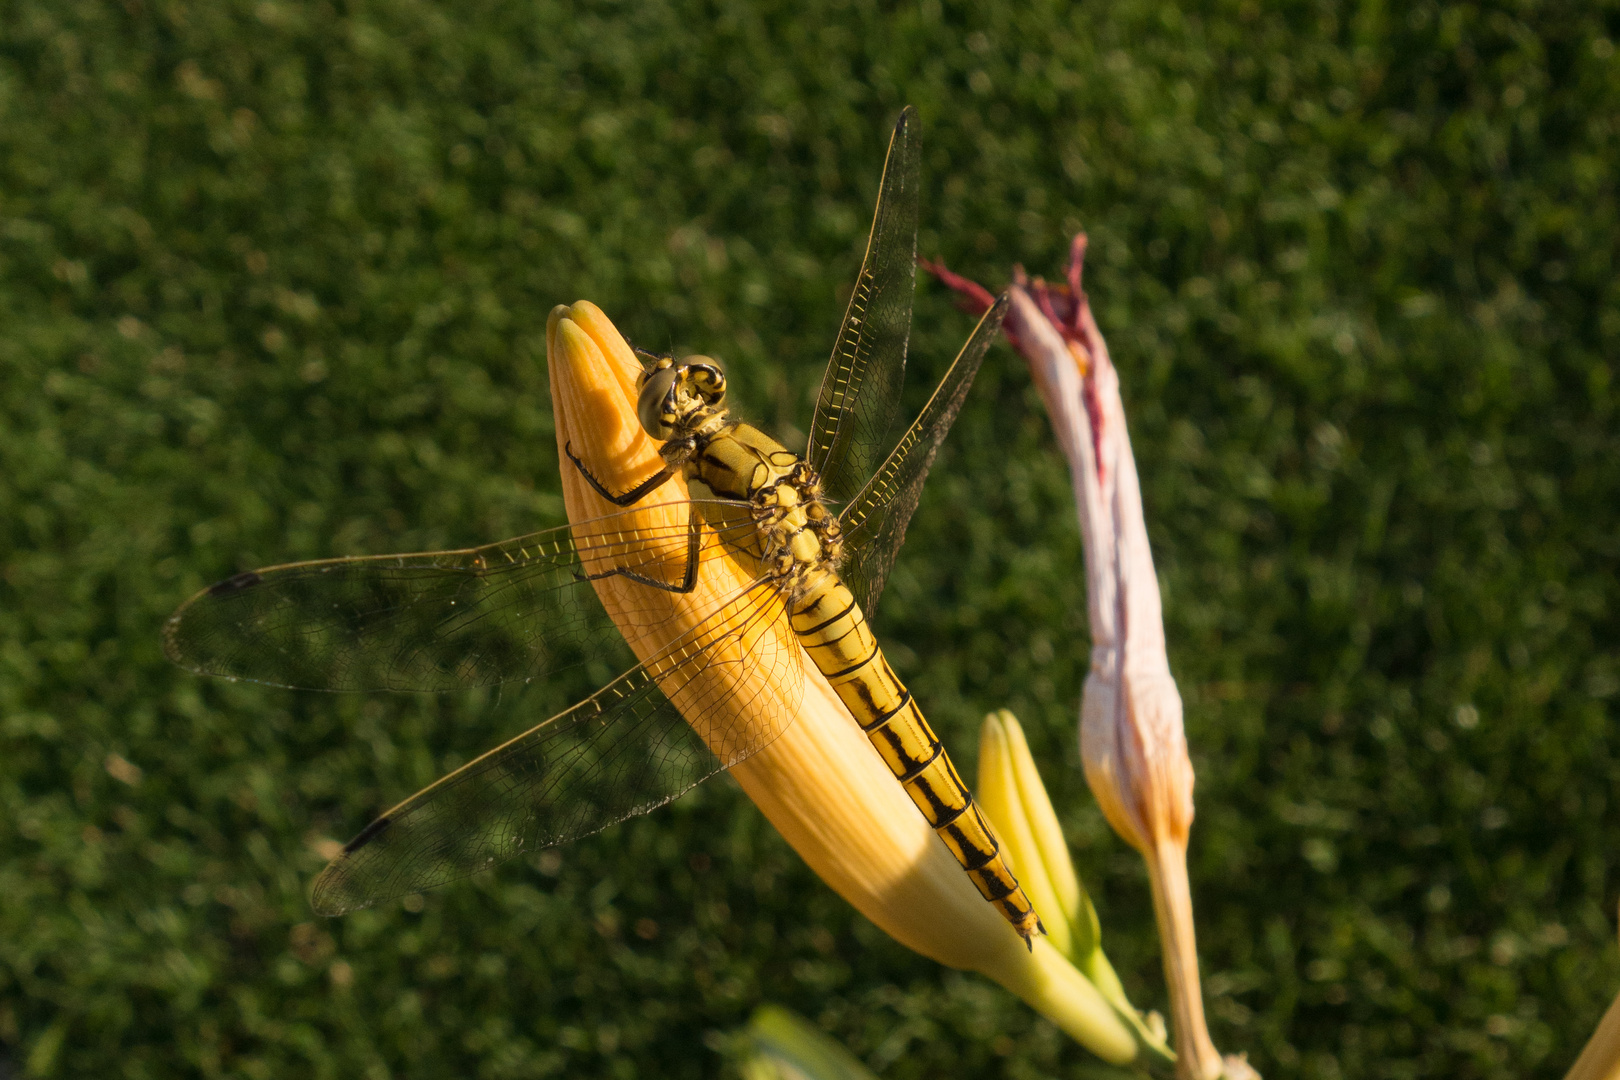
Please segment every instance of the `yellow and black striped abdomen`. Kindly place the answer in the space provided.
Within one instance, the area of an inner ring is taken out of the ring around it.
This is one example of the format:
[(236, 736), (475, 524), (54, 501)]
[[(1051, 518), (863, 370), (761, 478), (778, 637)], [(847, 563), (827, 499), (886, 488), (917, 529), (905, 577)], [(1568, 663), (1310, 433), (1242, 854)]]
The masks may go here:
[(994, 904), (1027, 942), (1045, 929), (1001, 852), (993, 831), (909, 692), (891, 670), (851, 592), (830, 572), (794, 607), (790, 622), (805, 648), (927, 820), (987, 900)]

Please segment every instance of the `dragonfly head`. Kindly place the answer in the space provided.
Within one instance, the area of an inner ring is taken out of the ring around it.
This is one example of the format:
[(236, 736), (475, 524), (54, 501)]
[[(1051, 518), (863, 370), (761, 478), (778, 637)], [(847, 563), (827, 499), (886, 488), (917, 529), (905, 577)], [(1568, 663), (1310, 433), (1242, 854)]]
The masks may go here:
[(637, 409), (640, 422), (649, 435), (661, 441), (668, 441), (697, 414), (718, 408), (724, 400), (726, 384), (724, 371), (719, 361), (707, 356), (694, 355), (677, 360), (664, 356), (642, 374)]

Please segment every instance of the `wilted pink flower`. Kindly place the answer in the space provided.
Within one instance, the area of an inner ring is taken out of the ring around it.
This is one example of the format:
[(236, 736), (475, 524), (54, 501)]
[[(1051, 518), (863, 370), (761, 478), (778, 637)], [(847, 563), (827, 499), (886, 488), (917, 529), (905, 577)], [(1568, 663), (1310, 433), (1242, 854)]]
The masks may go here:
[[(1015, 269), (1009, 313), (1003, 326), (1011, 342), (1026, 358), (1070, 466), (1085, 552), (1091, 660), (1081, 708), (1080, 741), (1087, 781), (1112, 827), (1144, 856), (1150, 871), (1176, 1030), (1179, 1076), (1207, 1080), (1249, 1068), (1237, 1058), (1223, 1062), (1207, 1035), (1201, 999), (1185, 855), (1193, 813), (1193, 773), (1184, 732), (1181, 699), (1169, 670), (1161, 607), (1117, 374), (1080, 282), (1087, 240), (1083, 232), (1074, 238), (1065, 284), (1051, 285)], [(922, 265), (958, 292), (969, 311), (983, 311), (993, 299), (987, 289), (926, 260)]]

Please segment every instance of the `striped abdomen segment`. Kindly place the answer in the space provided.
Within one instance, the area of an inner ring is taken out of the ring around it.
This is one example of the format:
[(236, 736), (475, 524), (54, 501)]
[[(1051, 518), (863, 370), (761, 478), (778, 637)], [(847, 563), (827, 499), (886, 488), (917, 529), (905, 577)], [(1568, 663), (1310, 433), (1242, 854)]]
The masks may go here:
[(872, 741), (876, 749), (986, 900), (995, 905), (1027, 943), (1044, 928), (1003, 856), (993, 832), (909, 692), (891, 670), (852, 594), (831, 574), (820, 587), (814, 588), (792, 611), (791, 624), (813, 660)]

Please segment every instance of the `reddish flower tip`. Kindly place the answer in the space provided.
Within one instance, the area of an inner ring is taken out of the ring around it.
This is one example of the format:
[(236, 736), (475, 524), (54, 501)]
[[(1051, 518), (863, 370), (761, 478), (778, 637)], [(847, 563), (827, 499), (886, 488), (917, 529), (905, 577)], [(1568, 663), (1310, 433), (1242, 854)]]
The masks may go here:
[(1081, 279), (1084, 260), (1088, 245), (1087, 233), (1081, 232), (1076, 234), (1072, 242), (1067, 276), (1071, 292), (1076, 296), (1084, 296), (1081, 286)]
[(972, 280), (952, 272), (942, 263), (919, 257), (918, 264), (922, 269), (938, 278), (945, 285), (958, 293), (963, 298), (958, 301), (959, 308), (975, 316), (983, 314), (995, 303), (995, 296), (986, 289)]

